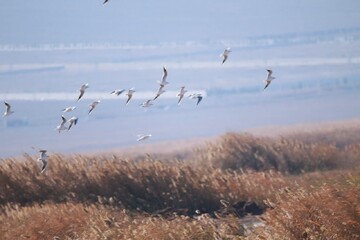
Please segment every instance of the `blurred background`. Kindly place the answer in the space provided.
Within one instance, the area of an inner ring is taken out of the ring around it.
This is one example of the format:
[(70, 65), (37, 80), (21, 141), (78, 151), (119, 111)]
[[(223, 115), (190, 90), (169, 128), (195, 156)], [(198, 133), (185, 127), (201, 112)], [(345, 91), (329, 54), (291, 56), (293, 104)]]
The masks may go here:
[[(245, 131), (253, 128), (350, 119), (360, 116), (360, 111), (357, 107), (360, 97), (360, 2), (355, 0), (309, 1), (247, 1), (229, 0), (221, 2), (212, 0), (182, 1), (163, 0), (153, 1), (132, 1), (110, 0), (106, 5), (94, 0), (30, 1), (13, 0), (0, 2), (0, 101), (9, 101), (15, 113), (8, 117), (0, 119), (0, 157), (18, 156), (25, 152), (35, 151), (31, 147), (42, 148), (58, 152), (79, 152), (110, 149), (138, 145), (137, 134), (153, 134), (147, 143), (211, 137), (230, 131)], [(62, 109), (70, 106), (78, 107), (74, 112), (64, 114), (66, 118), (77, 116), (80, 122), (69, 131), (59, 133), (55, 130), (61, 121)], [(163, 65), (168, 69), (166, 93), (158, 98), (150, 108), (144, 109), (138, 105), (154, 96), (159, 86), (157, 82), (161, 79)], [(205, 97), (197, 107), (196, 100), (187, 98), (178, 106), (176, 95), (182, 85), (191, 93), (201, 92)], [(110, 95), (112, 90), (135, 88), (136, 92), (132, 101), (126, 107), (124, 94), (117, 97)], [(267, 89), (263, 91), (268, 68), (272, 69), (276, 78)], [(89, 88), (81, 101), (77, 102), (79, 87), (85, 83), (89, 83)], [(102, 100), (92, 114), (88, 116), (88, 104), (98, 99)], [(220, 55), (229, 46), (232, 50), (227, 61), (222, 65)], [(1, 103), (1, 115), (6, 107)]]

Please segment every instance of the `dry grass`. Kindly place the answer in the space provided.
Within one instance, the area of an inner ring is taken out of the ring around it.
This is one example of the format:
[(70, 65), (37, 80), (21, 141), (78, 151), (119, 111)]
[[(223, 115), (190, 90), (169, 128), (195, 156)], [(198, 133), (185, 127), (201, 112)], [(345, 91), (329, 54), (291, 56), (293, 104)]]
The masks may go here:
[(2, 224), (1, 236), (5, 239), (17, 239), (21, 238), (34, 239), (52, 239), (57, 236), (60, 239), (205, 239), (238, 239), (243, 233), (239, 218), (231, 216), (227, 216), (223, 218), (215, 219), (206, 214), (193, 218), (186, 216), (175, 216), (172, 218), (166, 218), (135, 214), (108, 207), (94, 205), (86, 206), (82, 204), (46, 204), (46, 205), (18, 208), (7, 208), (6, 213), (0, 216), (0, 220)]
[[(34, 157), (26, 155), (21, 159), (5, 159), (0, 161), (0, 233), (1, 239), (52, 239), (56, 236), (60, 239), (259, 239), (356, 239), (359, 235), (360, 223), (360, 169), (355, 167), (360, 163), (360, 144), (354, 136), (348, 141), (335, 142), (315, 140), (316, 136), (309, 137), (269, 138), (230, 133), (221, 137), (219, 141), (208, 144), (206, 148), (198, 149), (195, 154), (183, 156), (175, 155), (161, 155), (161, 159), (156, 159), (156, 155), (144, 155), (129, 159), (124, 158), (119, 155), (80, 155), (66, 156), (59, 154), (51, 154), (46, 174), (40, 174), (40, 166)], [(247, 238), (240, 218), (248, 213), (261, 213), (268, 208), (263, 218), (266, 227), (258, 229)]]
[(264, 228), (258, 229), (249, 239), (347, 239), (360, 239), (360, 168), (350, 174), (337, 176), (333, 179), (332, 184), (325, 184), (318, 188), (306, 188), (300, 187), (294, 191), (283, 191), (278, 194), (275, 208), (267, 212), (263, 218), (266, 224)]
[(287, 138), (282, 137), (280, 138), (258, 137), (248, 134), (227, 133), (216, 142), (212, 142), (204, 149), (199, 149), (196, 163), (202, 165), (210, 165), (216, 168), (237, 170), (242, 169), (249, 169), (257, 171), (263, 171), (272, 170), (279, 171), (284, 173), (297, 174), (305, 172), (330, 170), (357, 166), (359, 165), (360, 149), (360, 142), (357, 137), (354, 141), (349, 141), (345, 144), (343, 140), (340, 145), (335, 142), (331, 143), (327, 141), (313, 141), (317, 138), (312, 135), (307, 138), (302, 134), (298, 139), (294, 136)]

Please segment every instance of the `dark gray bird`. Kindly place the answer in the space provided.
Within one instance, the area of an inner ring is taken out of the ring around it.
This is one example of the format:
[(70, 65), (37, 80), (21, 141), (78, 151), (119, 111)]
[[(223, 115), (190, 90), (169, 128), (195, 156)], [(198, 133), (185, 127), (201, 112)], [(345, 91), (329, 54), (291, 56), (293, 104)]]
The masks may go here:
[(106, 0), (103, 2), (103, 6), (104, 5), (110, 0)]

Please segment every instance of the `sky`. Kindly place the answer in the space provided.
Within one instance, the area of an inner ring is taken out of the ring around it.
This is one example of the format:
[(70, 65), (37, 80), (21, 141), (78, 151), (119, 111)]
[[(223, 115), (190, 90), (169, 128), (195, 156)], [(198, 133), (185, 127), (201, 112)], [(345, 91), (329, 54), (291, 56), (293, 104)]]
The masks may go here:
[(34, 44), (88, 42), (101, 43), (116, 43), (120, 42), (143, 43), (174, 42), (194, 40), (200, 41), (217, 40), (231, 40), (248, 37), (332, 30), (337, 29), (359, 27), (360, 17), (360, 2), (356, 0), (343, 1), (339, 0), (316, 0), (289, 1), (279, 0), (270, 1), (264, 0), (249, 1), (235, 0), (184, 0), (180, 1), (168, 0), (147, 1), (143, 0), (128, 1), (120, 0), (111, 0), (104, 7), (101, 0), (59, 0), (49, 1), (37, 0), (31, 1), (14, 0), (0, 2), (0, 44)]

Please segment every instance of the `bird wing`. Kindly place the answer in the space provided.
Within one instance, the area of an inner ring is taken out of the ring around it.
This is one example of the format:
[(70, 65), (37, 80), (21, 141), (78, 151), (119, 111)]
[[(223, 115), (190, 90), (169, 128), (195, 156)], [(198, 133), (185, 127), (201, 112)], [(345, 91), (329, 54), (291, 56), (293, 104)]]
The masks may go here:
[(41, 159), (43, 165), (42, 166), (41, 173), (43, 173), (46, 169), (47, 165), (47, 161), (43, 159)]
[(80, 89), (80, 94), (77, 101), (79, 101), (82, 97), (84, 95), (85, 91), (84, 89)]
[(163, 66), (163, 71), (162, 82), (165, 82), (166, 79), (168, 74), (167, 71), (168, 70), (164, 67)]
[(198, 96), (197, 98), (198, 100), (197, 101), (197, 105), (200, 103), (203, 97), (202, 96)]
[(6, 112), (10, 112), (11, 106), (8, 102), (5, 101), (4, 103), (6, 107)]
[(264, 90), (270, 85), (271, 81), (268, 81), (267, 79), (266, 84), (264, 88)]

